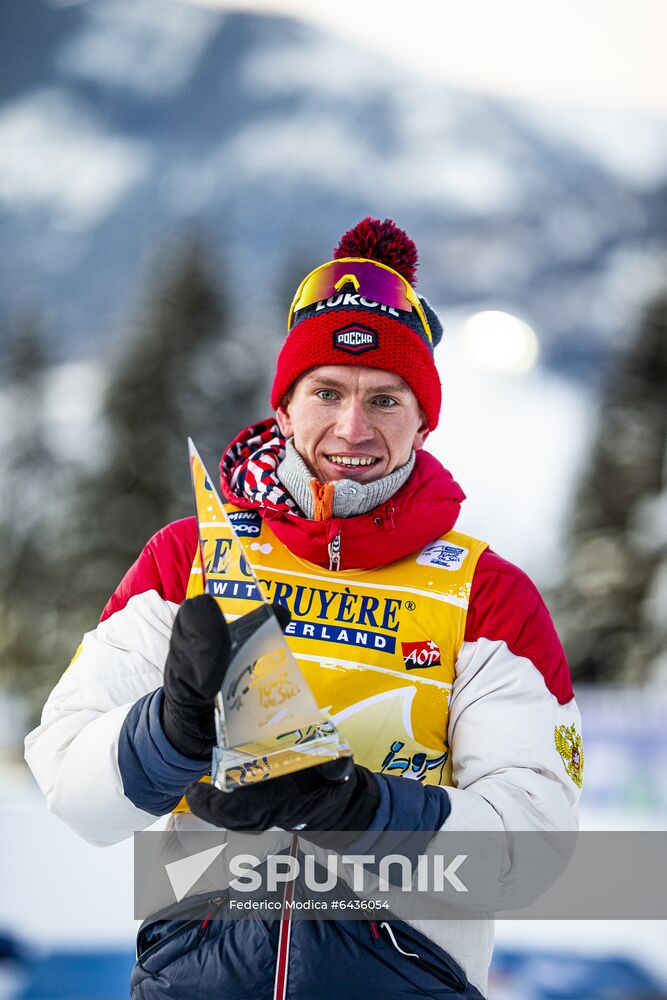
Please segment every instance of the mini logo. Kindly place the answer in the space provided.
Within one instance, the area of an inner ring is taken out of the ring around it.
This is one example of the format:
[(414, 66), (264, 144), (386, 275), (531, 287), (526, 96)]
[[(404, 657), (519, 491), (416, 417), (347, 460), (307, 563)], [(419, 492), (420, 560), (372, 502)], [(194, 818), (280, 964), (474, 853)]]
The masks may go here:
[(261, 531), (261, 516), (255, 511), (238, 511), (229, 513), (229, 518), (237, 534), (243, 536), (259, 536)]
[(333, 347), (351, 354), (357, 355), (378, 348), (378, 333), (374, 330), (353, 324), (333, 332)]
[(457, 546), (447, 542), (439, 541), (430, 544), (425, 547), (417, 558), (417, 563), (423, 565), (430, 565), (451, 571), (458, 570), (462, 565), (469, 551), (468, 549)]
[(562, 759), (567, 773), (576, 785), (581, 789), (583, 781), (584, 754), (581, 736), (577, 733), (574, 723), (569, 728), (564, 725), (554, 728), (554, 735), (556, 747)]
[(441, 664), (441, 658), (440, 651), (437, 645), (433, 640), (428, 641), (414, 642), (401, 642), (403, 659), (408, 670), (436, 666)]

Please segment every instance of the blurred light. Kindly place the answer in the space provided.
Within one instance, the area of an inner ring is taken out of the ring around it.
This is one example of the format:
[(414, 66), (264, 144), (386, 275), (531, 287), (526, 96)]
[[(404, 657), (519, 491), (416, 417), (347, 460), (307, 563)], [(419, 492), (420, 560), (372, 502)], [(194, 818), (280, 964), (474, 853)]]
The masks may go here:
[(488, 310), (473, 314), (465, 322), (463, 328), (464, 347), (467, 354), (479, 367), (494, 371), (511, 374), (525, 374), (533, 368), (539, 355), (539, 344), (537, 336), (532, 327), (512, 314), (495, 310)]

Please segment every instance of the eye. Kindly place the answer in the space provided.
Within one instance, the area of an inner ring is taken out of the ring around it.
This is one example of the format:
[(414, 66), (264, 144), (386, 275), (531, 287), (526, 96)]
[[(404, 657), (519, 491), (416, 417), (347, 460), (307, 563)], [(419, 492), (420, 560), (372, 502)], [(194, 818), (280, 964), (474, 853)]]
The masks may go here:
[(373, 404), (381, 408), (388, 409), (393, 407), (397, 405), (397, 401), (391, 397), (387, 396), (376, 397), (373, 401)]
[(336, 395), (334, 391), (330, 389), (321, 389), (316, 392), (317, 396), (324, 401), (332, 401), (336, 399)]

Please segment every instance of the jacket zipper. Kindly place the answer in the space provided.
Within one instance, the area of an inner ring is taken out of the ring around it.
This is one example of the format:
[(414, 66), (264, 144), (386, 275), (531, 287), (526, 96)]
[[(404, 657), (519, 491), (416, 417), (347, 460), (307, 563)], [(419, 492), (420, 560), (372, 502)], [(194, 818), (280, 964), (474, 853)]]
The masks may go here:
[(209, 904), (210, 908), (208, 911), (197, 932), (198, 941), (203, 937), (210, 922), (215, 913), (218, 911), (225, 901), (224, 897), (217, 897), (210, 900)]
[(340, 571), (341, 538), (340, 531), (331, 540), (328, 544), (329, 564), (329, 571)]
[[(283, 915), (280, 921), (274, 985), (273, 1000), (285, 1000), (287, 992), (288, 969), (290, 954), (290, 944), (292, 925), (292, 915), (291, 904), (294, 892), (294, 882), (285, 883), (283, 898)], [(298, 846), (298, 834), (293, 833), (290, 852), (292, 857), (296, 857)]]

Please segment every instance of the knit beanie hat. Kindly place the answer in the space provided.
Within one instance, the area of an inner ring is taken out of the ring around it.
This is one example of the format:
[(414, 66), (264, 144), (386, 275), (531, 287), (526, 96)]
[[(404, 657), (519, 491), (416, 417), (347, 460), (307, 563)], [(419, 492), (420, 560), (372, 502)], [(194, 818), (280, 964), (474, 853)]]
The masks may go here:
[(343, 235), (333, 254), (333, 259), (309, 274), (299, 286), (290, 310), (287, 338), (279, 354), (270, 402), (276, 410), (292, 385), (306, 371), (322, 366), (338, 365), (371, 367), (396, 373), (408, 384), (423, 410), (430, 430), (437, 426), (441, 402), (441, 385), (432, 353), (442, 337), (442, 325), (426, 299), (417, 295), (413, 288), (418, 257), (414, 242), (389, 219), (382, 221), (367, 217)]

